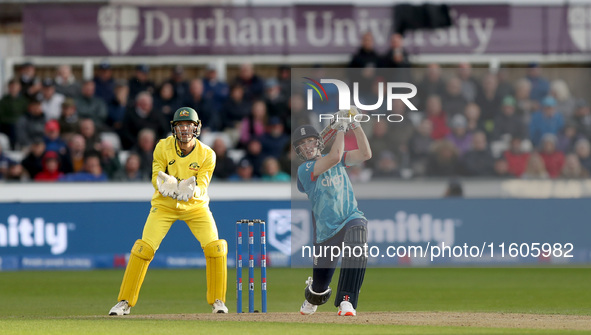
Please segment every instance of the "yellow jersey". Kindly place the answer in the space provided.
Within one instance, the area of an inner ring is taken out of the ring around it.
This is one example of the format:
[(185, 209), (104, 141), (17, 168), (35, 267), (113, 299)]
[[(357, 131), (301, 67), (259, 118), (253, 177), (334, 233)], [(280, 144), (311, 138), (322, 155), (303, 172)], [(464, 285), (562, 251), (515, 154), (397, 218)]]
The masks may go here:
[[(172, 135), (159, 141), (156, 146), (153, 155), (153, 164), (152, 183), (155, 189), (152, 199), (152, 207), (165, 207), (173, 209), (184, 210), (195, 209), (195, 207), (206, 207), (209, 203), (209, 197), (207, 191), (215, 167), (216, 157), (215, 152), (208, 146), (204, 144), (197, 139), (193, 139), (196, 143), (192, 151), (184, 157), (177, 144), (176, 140)], [(169, 175), (175, 177), (179, 182), (190, 177), (195, 176), (196, 182), (196, 187), (194, 197), (187, 202), (182, 201), (178, 201), (169, 197), (162, 196), (158, 190), (156, 179), (159, 171), (163, 171)]]

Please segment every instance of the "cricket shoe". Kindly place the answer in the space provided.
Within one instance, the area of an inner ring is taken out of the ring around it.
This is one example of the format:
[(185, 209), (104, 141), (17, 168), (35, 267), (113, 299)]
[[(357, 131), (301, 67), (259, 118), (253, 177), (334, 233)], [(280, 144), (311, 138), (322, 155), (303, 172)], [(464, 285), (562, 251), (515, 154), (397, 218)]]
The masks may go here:
[(109, 315), (116, 315), (120, 316), (125, 315), (129, 315), (131, 307), (129, 305), (127, 300), (123, 300), (119, 302), (110, 310)]
[(315, 305), (305, 300), (302, 305), (300, 309), (300, 314), (305, 315), (310, 315), (315, 313), (317, 309), (318, 305)]
[(341, 316), (356, 316), (356, 311), (353, 307), (351, 303), (348, 301), (342, 301), (339, 306), (338, 309), (338, 315)]
[(212, 307), (212, 313), (221, 313), (225, 314), (228, 313), (228, 309), (222, 301), (218, 299), (216, 299), (213, 304)]

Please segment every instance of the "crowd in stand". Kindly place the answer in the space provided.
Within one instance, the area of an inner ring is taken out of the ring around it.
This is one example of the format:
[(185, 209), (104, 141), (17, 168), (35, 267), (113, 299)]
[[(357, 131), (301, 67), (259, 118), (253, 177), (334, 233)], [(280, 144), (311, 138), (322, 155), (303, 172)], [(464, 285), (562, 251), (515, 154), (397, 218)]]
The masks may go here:
[[(175, 66), (167, 80), (157, 84), (150, 80), (150, 68), (146, 65), (138, 65), (132, 78), (114, 78), (110, 63), (100, 63), (92, 80), (81, 81), (74, 77), (70, 65), (60, 65), (52, 78), (37, 78), (35, 64), (28, 63), (21, 65), (17, 77), (9, 81), (6, 93), (0, 101), (0, 180), (69, 181), (147, 181), (151, 179), (152, 152), (158, 140), (170, 134), (170, 121), (175, 110), (184, 105), (197, 110), (203, 125), (201, 140), (212, 147), (218, 156), (214, 179), (233, 181), (251, 180), (272, 181), (289, 181), (293, 171), (289, 131), (299, 125), (311, 123), (321, 129), (316, 115), (305, 110), (304, 95), (291, 95), (290, 67), (278, 66), (276, 77), (260, 78), (249, 63), (241, 65), (237, 76), (225, 82), (217, 78), (216, 67), (207, 67), (204, 78), (186, 78), (182, 66)], [(568, 82), (562, 79), (548, 81), (537, 64), (528, 65), (526, 77), (510, 82), (503, 71), (489, 72), (476, 78), (469, 64), (463, 63), (445, 73), (436, 63), (423, 68), (416, 84), (418, 95), (413, 101), (419, 111), (411, 112), (401, 100), (395, 100), (391, 111), (382, 112), (404, 115), (403, 122), (363, 122), (362, 126), (368, 135), (374, 156), (366, 165), (348, 170), (352, 179), (363, 181), (382, 178), (448, 177), (461, 176), (519, 178), (587, 178), (591, 172), (591, 111), (586, 100), (571, 95)], [(410, 68), (410, 63), (400, 35), (392, 35), (390, 49), (381, 56), (374, 49), (372, 35), (365, 34), (360, 48), (352, 57), (349, 68), (361, 70), (354, 80), (360, 82), (363, 98), (370, 102), (376, 102), (378, 82), (392, 79), (380, 77), (381, 69)], [(349, 133), (346, 137), (346, 149), (353, 149), (357, 142)], [(413, 80), (409, 72), (401, 72), (397, 81)], [(7, 151), (22, 152), (22, 159), (16, 160), (7, 155)]]
[[(289, 117), (290, 72), (288, 67), (279, 67), (277, 76), (265, 80), (254, 73), (252, 64), (241, 64), (238, 75), (228, 83), (218, 80), (215, 67), (208, 67), (204, 78), (185, 78), (184, 68), (178, 65), (173, 68), (169, 79), (158, 85), (149, 80), (150, 68), (146, 65), (137, 65), (134, 77), (128, 78), (114, 78), (111, 64), (100, 63), (93, 80), (80, 81), (74, 77), (70, 65), (58, 66), (55, 78), (37, 78), (35, 64), (28, 63), (21, 65), (17, 77), (9, 81), (6, 93), (0, 101), (0, 180), (69, 181), (146, 181), (151, 179), (152, 153), (157, 141), (170, 133), (170, 122), (175, 111), (184, 105), (196, 109), (203, 124), (201, 139), (213, 148), (217, 155), (217, 166), (213, 177), (222, 180), (234, 180), (288, 181), (290, 170)], [(16, 160), (7, 155), (7, 151), (22, 152), (22, 159)], [(230, 156), (229, 150), (238, 154)]]

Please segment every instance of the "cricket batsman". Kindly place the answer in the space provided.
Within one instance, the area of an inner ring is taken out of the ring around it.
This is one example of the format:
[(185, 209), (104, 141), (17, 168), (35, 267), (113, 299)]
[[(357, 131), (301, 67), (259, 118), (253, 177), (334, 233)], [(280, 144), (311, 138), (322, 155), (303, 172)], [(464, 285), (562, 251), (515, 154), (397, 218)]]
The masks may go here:
[[(367, 220), (358, 208), (350, 180), (344, 168), (361, 163), (371, 158), (372, 153), (366, 136), (359, 123), (350, 117), (359, 113), (353, 105), (351, 110), (339, 111), (338, 115), (348, 116), (333, 122), (331, 126), (337, 133), (330, 152), (325, 155), (321, 154), (324, 144), (317, 130), (309, 125), (298, 127), (292, 135), (292, 144), (296, 153), (305, 162), (299, 166), (297, 174), (297, 185), (300, 192), (306, 193), (311, 202), (314, 221), (315, 240), (314, 244), (315, 250), (331, 250), (329, 246), (337, 246), (343, 249), (341, 269), (334, 304), (338, 309), (338, 316), (355, 316), (359, 293), (364, 278), (367, 261), (367, 255), (363, 252), (358, 258), (352, 253), (343, 252), (346, 246), (352, 249), (356, 247), (365, 248), (367, 241)], [(313, 276), (308, 278), (304, 292), (305, 300), (300, 309), (301, 314), (310, 315), (316, 312), (318, 306), (327, 303), (333, 290), (329, 287), (340, 257), (333, 258), (331, 254), (315, 257), (313, 265)], [(348, 129), (352, 129), (358, 145), (358, 149), (344, 152), (344, 134)]]
[(173, 223), (178, 220), (184, 220), (203, 249), (206, 260), (207, 302), (212, 305), (213, 313), (229, 313), (225, 304), (227, 284), (227, 241), (219, 239), (215, 221), (209, 207), (209, 199), (207, 191), (215, 166), (216, 158), (214, 151), (196, 138), (200, 135), (201, 123), (195, 110), (188, 107), (182, 107), (176, 111), (171, 122), (172, 135), (159, 141), (154, 150), (153, 161), (152, 183), (155, 189), (151, 202), (151, 208), (143, 229), (142, 237), (133, 245), (118, 296), (118, 303), (110, 310), (109, 315), (128, 315), (137, 301), (140, 289), (149, 265), (165, 236)]

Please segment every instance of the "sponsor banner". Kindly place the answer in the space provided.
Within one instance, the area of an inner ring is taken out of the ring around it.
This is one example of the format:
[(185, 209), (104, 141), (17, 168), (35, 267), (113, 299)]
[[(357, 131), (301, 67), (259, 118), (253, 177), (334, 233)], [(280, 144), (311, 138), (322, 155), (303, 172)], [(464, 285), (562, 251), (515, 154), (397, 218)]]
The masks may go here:
[[(427, 266), (444, 264), (458, 266), (470, 264), (560, 264), (591, 263), (591, 228), (586, 221), (591, 212), (586, 199), (549, 199), (545, 200), (525, 199), (432, 199), (410, 200), (362, 200), (358, 201), (359, 208), (368, 220), (368, 248), (374, 247), (374, 255), (369, 254), (368, 266), (388, 266), (411, 265)], [(313, 263), (307, 248), (314, 244), (312, 217), (307, 201), (293, 201), (291, 266), (308, 267)], [(414, 251), (422, 251), (415, 255)]]
[[(96, 4), (31, 4), (24, 5), (23, 13), (25, 54), (43, 56), (198, 55), (241, 55), (264, 54), (270, 55), (325, 54), (341, 55), (354, 52), (360, 45), (361, 36), (368, 31), (373, 34), (378, 51), (383, 52), (388, 49), (394, 11), (392, 6), (317, 5), (273, 6), (212, 6), (208, 7), (188, 6), (143, 6)], [(414, 54), (557, 54), (561, 53), (584, 54), (591, 49), (591, 5), (567, 4), (563, 6), (454, 5), (450, 6), (453, 26), (449, 28), (409, 32), (405, 37), (407, 50)]]
[[(587, 223), (591, 208), (586, 205), (587, 199), (450, 199), (380, 200), (362, 199), (357, 202), (368, 221), (368, 246), (379, 248), (385, 257), (370, 257), (368, 264), (372, 266), (414, 266), (486, 264), (560, 264), (591, 263), (591, 227)], [(34, 203), (0, 204), (0, 271), (27, 269), (68, 269), (123, 268), (126, 264), (131, 246), (139, 238), (149, 209), (149, 204), (144, 202), (103, 203)], [(302, 249), (313, 244), (314, 229), (308, 201), (214, 201), (211, 205), (220, 236), (229, 242), (228, 265), (234, 267), (236, 252), (235, 222), (239, 219), (263, 219), (267, 221), (268, 266), (293, 266), (310, 267), (312, 259), (300, 256)], [(173, 225), (152, 262), (151, 267), (184, 268), (204, 267), (205, 260), (199, 244), (184, 223), (178, 222)], [(386, 255), (387, 247), (425, 248), (425, 255), (401, 254), (401, 248), (395, 256)], [(549, 256), (535, 255), (535, 248), (544, 249), (546, 245), (551, 252)], [(259, 243), (255, 238), (255, 259), (260, 259)], [(243, 257), (249, 252), (244, 244)], [(439, 255), (435, 255), (435, 248), (440, 248)], [(446, 255), (444, 247), (451, 247)], [(476, 247), (483, 253), (476, 255)]]

